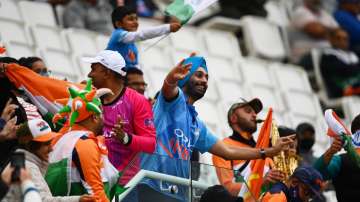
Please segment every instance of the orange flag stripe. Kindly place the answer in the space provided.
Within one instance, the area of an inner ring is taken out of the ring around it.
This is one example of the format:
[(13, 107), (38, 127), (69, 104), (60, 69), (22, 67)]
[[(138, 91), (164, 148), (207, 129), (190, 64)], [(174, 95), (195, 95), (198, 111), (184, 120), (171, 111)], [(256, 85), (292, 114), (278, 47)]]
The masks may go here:
[[(261, 159), (257, 159), (259, 160), (252, 161), (251, 168), (251, 176), (258, 176), (255, 178), (250, 178), (248, 183), (250, 188), (251, 193), (253, 193), (256, 198), (259, 198), (261, 190), (262, 183), (263, 181), (263, 175), (265, 164), (265, 160)], [(260, 131), (256, 146), (256, 148), (265, 148), (269, 147), (270, 139), (270, 135), (272, 127), (272, 116), (273, 112), (272, 108), (270, 108), (265, 121)], [(246, 194), (245, 197), (250, 195)]]
[(33, 96), (42, 96), (49, 100), (49, 101), (53, 102), (57, 99), (68, 98), (69, 94), (67, 88), (74, 85), (82, 89), (82, 84), (75, 84), (70, 82), (52, 78), (44, 77), (40, 75), (25, 67), (15, 64), (9, 64), (6, 71), (6, 75), (13, 84), (18, 88), (23, 86), (32, 93)]

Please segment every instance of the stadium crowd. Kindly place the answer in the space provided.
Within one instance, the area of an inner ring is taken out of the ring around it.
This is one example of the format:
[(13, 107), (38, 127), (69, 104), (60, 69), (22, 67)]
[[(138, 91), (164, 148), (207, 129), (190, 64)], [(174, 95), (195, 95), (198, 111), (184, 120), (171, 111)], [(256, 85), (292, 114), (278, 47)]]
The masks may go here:
[[(272, 110), (264, 121), (257, 116), (263, 109), (262, 101), (257, 98), (236, 100), (228, 110), (227, 121), (232, 133), (222, 140), (208, 128), (197, 112), (194, 103), (202, 99), (208, 89), (209, 73), (206, 58), (193, 53), (170, 68), (156, 96), (149, 98), (144, 96), (147, 85), (144, 79), (144, 74), (139, 65), (138, 50), (135, 43), (180, 31), (183, 25), (174, 16), (160, 16), (156, 4), (150, 0), (126, 1), (84, 0), (47, 0), (51, 5), (66, 5), (63, 17), (64, 26), (90, 29), (94, 31), (111, 34), (106, 50), (101, 51), (94, 57), (81, 58), (91, 67), (88, 80), (78, 83), (51, 78), (51, 72), (40, 57), (26, 56), (20, 58), (0, 57), (0, 154), (0, 200), (5, 201), (110, 201), (124, 193), (128, 193), (122, 201), (191, 201), (187, 186), (177, 186), (176, 190), (164, 191), (164, 187), (172, 187), (170, 183), (145, 178), (128, 192), (124, 186), (142, 169), (189, 179), (193, 172), (190, 161), (196, 161), (196, 154), (210, 152), (220, 185), (210, 187), (202, 193), (200, 201), (262, 201), (266, 202), (285, 201), (326, 201), (322, 193), (328, 187), (328, 182), (332, 182), (338, 201), (356, 201), (359, 188), (357, 181), (360, 177), (360, 114), (351, 122), (351, 130), (347, 130), (334, 113), (330, 115), (334, 124), (329, 126), (332, 143), (320, 158), (313, 155), (312, 147), (315, 142), (315, 128), (309, 123), (300, 123), (296, 129), (272, 125)], [(294, 11), (291, 34), (293, 56), (292, 62), (300, 64), (309, 70), (309, 52), (314, 48), (322, 48), (321, 69), (330, 97), (337, 97), (360, 94), (360, 67), (357, 29), (360, 23), (357, 17), (360, 13), (360, 0), (338, 0), (338, 7), (333, 16), (323, 9), (320, 0), (304, 0), (302, 5)], [(222, 11), (213, 16), (221, 15), (233, 18), (240, 18), (245, 13), (264, 17), (266, 12), (263, 8), (266, 1), (229, 2), (220, 0)], [(163, 20), (165, 24), (144, 30), (138, 30), (138, 16)], [(293, 159), (297, 162), (291, 171), (277, 166), (279, 156), (286, 160)], [(258, 140), (253, 139), (259, 123), (263, 123)], [(261, 171), (255, 175), (249, 175), (259, 167)], [(256, 2), (257, 8), (245, 6)], [(246, 184), (256, 178), (255, 184)], [(345, 153), (337, 155), (344, 147)], [(273, 132), (279, 136), (276, 141)], [(251, 193), (257, 187), (257, 193)]]

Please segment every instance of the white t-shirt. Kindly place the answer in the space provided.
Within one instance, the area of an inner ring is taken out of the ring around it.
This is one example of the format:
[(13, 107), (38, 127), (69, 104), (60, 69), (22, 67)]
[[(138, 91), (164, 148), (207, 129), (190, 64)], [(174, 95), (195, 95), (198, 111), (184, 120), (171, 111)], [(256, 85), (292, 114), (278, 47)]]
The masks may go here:
[(329, 28), (337, 28), (338, 24), (332, 16), (324, 10), (320, 10), (320, 12), (316, 14), (304, 6), (299, 6), (295, 11), (293, 15), (291, 20), (292, 26), (289, 34), (292, 50), (292, 62), (298, 62), (301, 57), (305, 54), (309, 52), (313, 48), (325, 48), (330, 47), (330, 43), (324, 39), (315, 39), (306, 34), (303, 30), (306, 24), (313, 22), (318, 22), (325, 26)]
[(304, 29), (305, 25), (311, 22), (318, 22), (325, 26), (329, 28), (337, 28), (338, 24), (332, 16), (324, 10), (320, 10), (320, 12), (316, 14), (311, 11), (311, 10), (304, 6), (301, 6), (296, 9), (292, 17), (292, 24), (295, 28), (300, 29)]

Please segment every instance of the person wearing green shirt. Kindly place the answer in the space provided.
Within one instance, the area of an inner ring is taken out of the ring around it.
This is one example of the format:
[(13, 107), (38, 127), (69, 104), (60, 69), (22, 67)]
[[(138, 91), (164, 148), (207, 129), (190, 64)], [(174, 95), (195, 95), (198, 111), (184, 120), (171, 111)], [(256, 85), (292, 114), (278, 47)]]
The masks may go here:
[[(356, 201), (360, 187), (359, 180), (360, 182), (360, 168), (354, 160), (349, 152), (338, 155), (334, 155), (341, 150), (343, 146), (343, 142), (341, 136), (335, 136), (334, 140), (328, 150), (315, 162), (314, 166), (323, 176), (325, 180), (332, 180), (335, 189), (338, 202), (345, 202)], [(352, 138), (350, 143), (355, 149), (357, 155), (360, 155), (360, 114), (355, 117), (356, 118), (352, 121), (351, 128)]]

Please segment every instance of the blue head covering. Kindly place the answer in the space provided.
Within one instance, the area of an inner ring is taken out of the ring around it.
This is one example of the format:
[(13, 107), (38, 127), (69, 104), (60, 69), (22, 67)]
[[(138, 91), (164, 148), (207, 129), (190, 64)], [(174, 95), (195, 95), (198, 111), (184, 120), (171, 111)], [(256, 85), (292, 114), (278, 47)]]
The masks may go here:
[(188, 75), (183, 79), (179, 81), (178, 82), (178, 86), (181, 88), (187, 83), (190, 78), (196, 71), (199, 67), (200, 67), (204, 68), (206, 72), (208, 72), (205, 59), (203, 57), (193, 56), (194, 57), (190, 57), (186, 58), (184, 62), (183, 63), (184, 65), (189, 64), (191, 63), (192, 65)]

